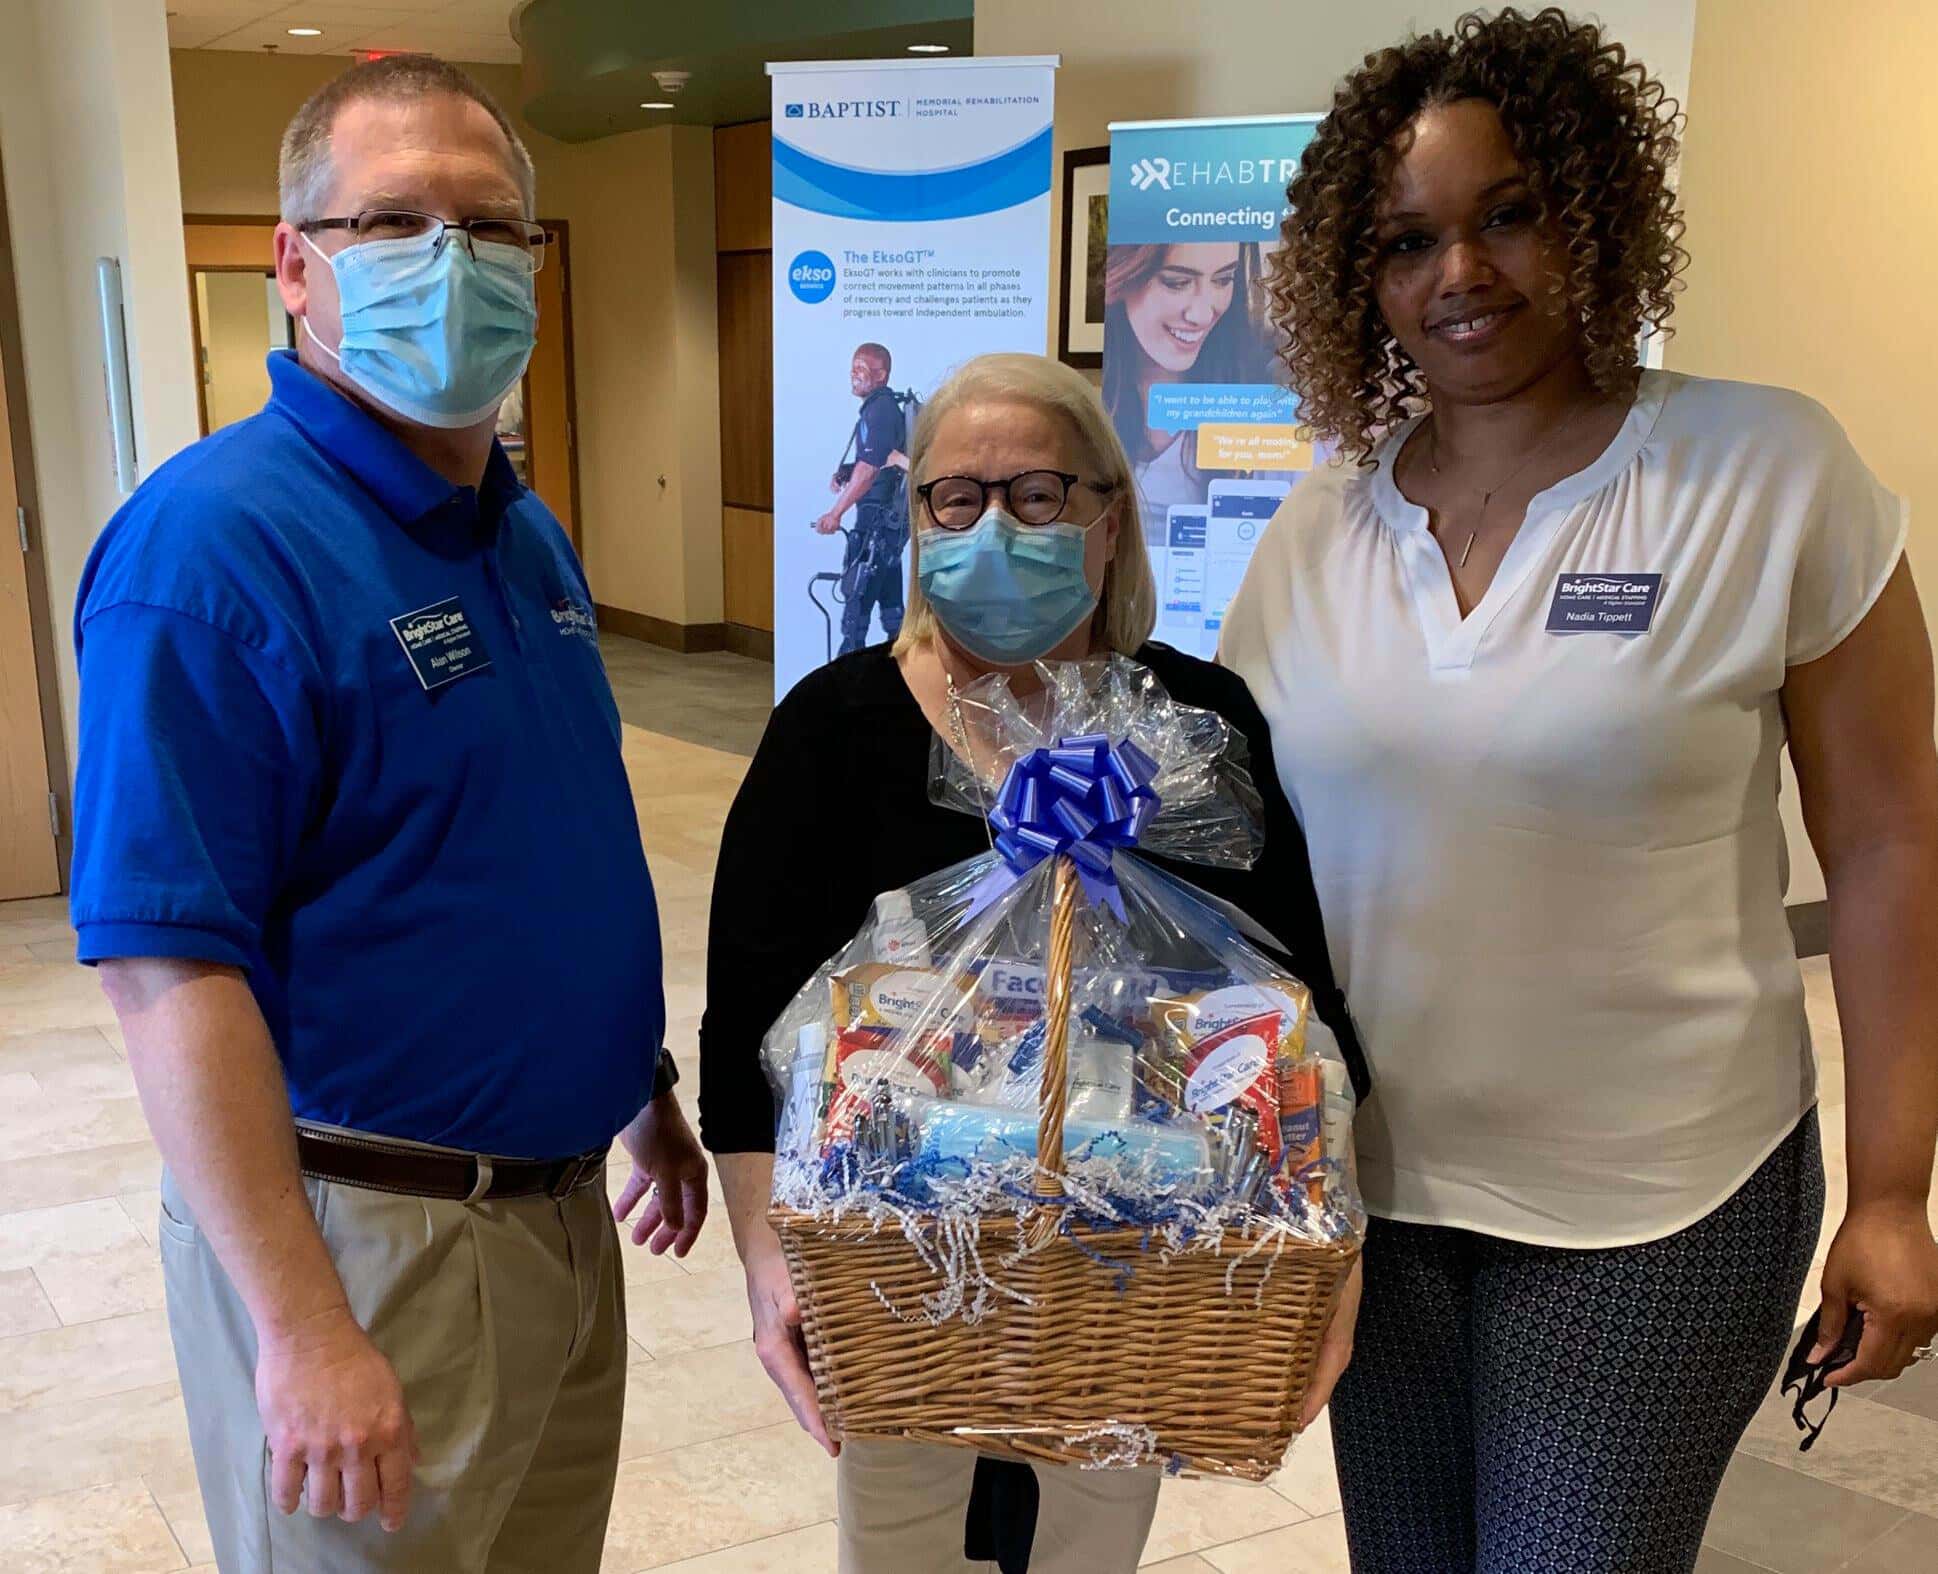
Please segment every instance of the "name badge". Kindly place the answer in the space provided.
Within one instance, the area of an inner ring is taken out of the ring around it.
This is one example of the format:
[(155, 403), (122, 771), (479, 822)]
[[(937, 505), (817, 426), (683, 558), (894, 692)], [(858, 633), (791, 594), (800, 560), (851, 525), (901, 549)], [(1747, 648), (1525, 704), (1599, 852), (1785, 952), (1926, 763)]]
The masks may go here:
[(1546, 627), (1551, 634), (1598, 632), (1638, 635), (1649, 632), (1659, 599), (1663, 576), (1659, 574), (1618, 574), (1602, 575), (1564, 574), (1558, 579)]
[(473, 673), (489, 668), (492, 664), (456, 596), (389, 620), (391, 625), (424, 691), (432, 692)]

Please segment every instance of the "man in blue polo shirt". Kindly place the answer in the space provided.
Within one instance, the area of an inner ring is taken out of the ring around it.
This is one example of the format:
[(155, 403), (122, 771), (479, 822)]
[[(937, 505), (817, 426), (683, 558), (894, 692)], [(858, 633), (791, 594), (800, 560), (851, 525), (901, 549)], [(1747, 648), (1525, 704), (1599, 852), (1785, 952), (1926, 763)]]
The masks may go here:
[(497, 406), (523, 373), (535, 327), (532, 275), (544, 260), (529, 159), (503, 115), (466, 76), (435, 61), (398, 57), (353, 67), (300, 111), (282, 144), (278, 281), (302, 344), (272, 359), (269, 407), (165, 465), (107, 526), (83, 579), (76, 625), (83, 683), (73, 905), (82, 961), (99, 964), (166, 1167), (161, 1225), (168, 1304), (204, 1502), (223, 1570), (597, 1570), (616, 1466), (627, 1353), (618, 1240), (600, 1177), (615, 1133), (634, 1157), (620, 1216), (656, 1187), (634, 1237), (683, 1254), (705, 1214), (705, 1164), (669, 1087), (657, 917), (584, 576), (558, 524), (517, 481), (493, 434)]

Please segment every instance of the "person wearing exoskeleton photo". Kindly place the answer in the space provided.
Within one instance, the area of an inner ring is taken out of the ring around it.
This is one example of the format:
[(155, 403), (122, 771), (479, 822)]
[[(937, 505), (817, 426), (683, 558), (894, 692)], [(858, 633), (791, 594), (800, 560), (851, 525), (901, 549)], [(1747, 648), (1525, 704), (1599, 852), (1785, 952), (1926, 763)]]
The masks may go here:
[(904, 400), (888, 387), (893, 358), (885, 346), (870, 342), (856, 347), (851, 365), (851, 391), (863, 402), (847, 449), (830, 482), (836, 500), (813, 526), (819, 533), (832, 536), (851, 507), (855, 512), (855, 526), (848, 532), (840, 581), (843, 601), (839, 654), (847, 654), (864, 646), (878, 608), (884, 638), (892, 641), (900, 632), (904, 610), (902, 583), (904, 552), (908, 537), (905, 464), (897, 465), (908, 436)]

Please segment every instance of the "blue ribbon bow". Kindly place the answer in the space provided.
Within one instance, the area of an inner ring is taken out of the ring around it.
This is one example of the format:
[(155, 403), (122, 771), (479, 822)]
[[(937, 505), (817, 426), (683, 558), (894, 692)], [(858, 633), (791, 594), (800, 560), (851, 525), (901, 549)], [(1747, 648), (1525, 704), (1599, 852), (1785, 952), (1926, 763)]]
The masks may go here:
[(1073, 860), (1086, 897), (1128, 921), (1112, 860), (1117, 849), (1134, 847), (1162, 804), (1152, 785), (1158, 764), (1127, 738), (1115, 744), (1102, 734), (1063, 738), (1053, 747), (1038, 749), (1013, 764), (989, 817), (1001, 863), (971, 892), (971, 915), (1018, 882), (1045, 858), (1066, 854)]

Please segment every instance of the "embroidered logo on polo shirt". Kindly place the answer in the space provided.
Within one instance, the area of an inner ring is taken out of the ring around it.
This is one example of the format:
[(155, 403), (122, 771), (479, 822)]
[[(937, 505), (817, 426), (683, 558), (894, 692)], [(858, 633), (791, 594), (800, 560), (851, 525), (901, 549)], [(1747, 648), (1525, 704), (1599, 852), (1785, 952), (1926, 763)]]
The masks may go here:
[(1662, 574), (1564, 574), (1559, 576), (1546, 627), (1553, 634), (1600, 632), (1639, 635), (1650, 631), (1661, 591)]
[(389, 620), (421, 686), (428, 693), (491, 666), (491, 661), (456, 596)]
[(597, 626), (596, 617), (591, 607), (568, 596), (562, 596), (551, 602), (550, 615), (560, 634), (564, 636), (577, 636), (597, 644)]

